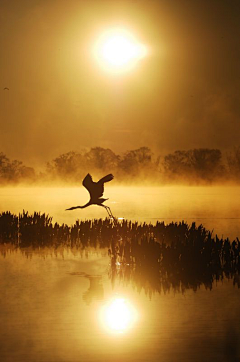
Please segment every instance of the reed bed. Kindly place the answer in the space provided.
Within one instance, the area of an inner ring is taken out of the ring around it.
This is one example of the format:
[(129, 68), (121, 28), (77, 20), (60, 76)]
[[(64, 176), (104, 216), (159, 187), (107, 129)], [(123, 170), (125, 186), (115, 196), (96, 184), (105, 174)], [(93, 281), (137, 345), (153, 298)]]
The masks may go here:
[(72, 225), (54, 223), (49, 215), (36, 212), (32, 215), (25, 211), (17, 216), (6, 211), (0, 214), (0, 244), (11, 244), (19, 248), (50, 248), (59, 249), (63, 246), (83, 250), (89, 248), (106, 248), (111, 262), (111, 276), (113, 283), (116, 277), (126, 280), (134, 279), (135, 284), (143, 284), (153, 290), (158, 290), (162, 284), (166, 290), (168, 285), (177, 288), (185, 289), (189, 288), (196, 289), (203, 283), (208, 289), (212, 287), (213, 282), (221, 280), (225, 277), (233, 279), (234, 284), (240, 287), (240, 242), (238, 238), (232, 241), (215, 236), (202, 225), (197, 226), (195, 222), (189, 225), (183, 221), (178, 223), (174, 222), (167, 224), (158, 221), (154, 224), (141, 223), (124, 220), (99, 219), (82, 221), (78, 220)]

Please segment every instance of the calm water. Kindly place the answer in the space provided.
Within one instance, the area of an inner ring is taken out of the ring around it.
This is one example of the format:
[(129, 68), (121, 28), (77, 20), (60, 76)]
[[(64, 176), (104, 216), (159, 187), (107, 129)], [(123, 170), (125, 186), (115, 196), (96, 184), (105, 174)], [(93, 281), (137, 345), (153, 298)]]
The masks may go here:
[(190, 289), (182, 293), (171, 289), (166, 293), (152, 293), (149, 285), (134, 284), (131, 280), (118, 277), (112, 281), (108, 257), (104, 252), (89, 251), (82, 252), (63, 249), (34, 252), (6, 249), (1, 248), (0, 261), (1, 282), (0, 287), (0, 314), (1, 318), (0, 341), (0, 361), (64, 362), (91, 361), (192, 361), (196, 362), (211, 361), (239, 361), (240, 325), (240, 313), (239, 309), (240, 289), (233, 286), (232, 280), (225, 279), (213, 286), (212, 290), (206, 290), (203, 286), (195, 292)]
[[(233, 239), (240, 236), (240, 187), (130, 187), (113, 187), (106, 185), (105, 195), (110, 200), (105, 203), (110, 206), (114, 215), (118, 217), (146, 222), (156, 222), (156, 220), (165, 220), (167, 223), (173, 221), (185, 221), (191, 223), (195, 221), (199, 224), (203, 224), (207, 229), (212, 230), (220, 236), (229, 237)], [(21, 212), (24, 209), (30, 212), (37, 211), (45, 212), (53, 216), (53, 221), (70, 224), (74, 223), (76, 219), (103, 218), (107, 216), (106, 210), (97, 206), (92, 206), (83, 210), (65, 211), (66, 208), (71, 206), (82, 205), (88, 201), (89, 196), (87, 191), (82, 186), (71, 188), (0, 188), (0, 212), (8, 210), (15, 213)]]
[[(201, 286), (196, 292), (189, 287), (184, 293), (167, 285), (158, 292), (153, 292), (150, 285), (138, 269), (138, 279), (136, 285), (130, 270), (119, 267), (113, 274), (106, 251), (89, 250), (85, 251), (65, 249), (51, 250), (17, 250), (12, 247), (2, 246), (0, 252), (0, 316), (1, 320), (0, 337), (0, 360), (8, 362), (32, 361), (37, 362), (120, 361), (184, 361), (205, 362), (240, 361), (240, 312), (239, 308), (240, 290), (231, 280), (226, 278), (214, 284), (211, 290)], [(105, 195), (110, 198), (108, 204), (116, 216), (139, 221), (153, 222), (157, 220), (197, 222), (225, 237), (235, 238), (240, 236), (240, 188), (227, 187), (198, 187), (124, 188), (108, 187)], [(106, 216), (105, 210), (97, 207), (69, 212), (63, 210), (68, 207), (83, 204), (89, 199), (85, 189), (77, 188), (0, 188), (1, 211), (9, 210), (15, 213), (25, 210), (46, 212), (53, 216), (55, 221), (71, 224), (78, 218), (97, 218)]]

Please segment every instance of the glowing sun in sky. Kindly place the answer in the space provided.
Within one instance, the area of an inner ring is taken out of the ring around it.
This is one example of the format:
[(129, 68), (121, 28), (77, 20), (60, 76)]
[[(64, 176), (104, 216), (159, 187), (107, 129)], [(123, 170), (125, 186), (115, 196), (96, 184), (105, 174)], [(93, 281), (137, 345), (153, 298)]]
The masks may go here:
[(145, 57), (147, 53), (147, 49), (144, 45), (139, 43), (131, 33), (125, 30), (119, 29), (112, 29), (102, 34), (95, 45), (94, 52), (96, 58), (102, 67), (109, 71), (118, 73), (126, 71), (132, 68), (141, 58)]
[(109, 303), (105, 306), (103, 308), (101, 312), (101, 319), (104, 326), (109, 332), (122, 333), (126, 332), (136, 322), (137, 318), (137, 314), (135, 309), (128, 301), (123, 298), (116, 298)]

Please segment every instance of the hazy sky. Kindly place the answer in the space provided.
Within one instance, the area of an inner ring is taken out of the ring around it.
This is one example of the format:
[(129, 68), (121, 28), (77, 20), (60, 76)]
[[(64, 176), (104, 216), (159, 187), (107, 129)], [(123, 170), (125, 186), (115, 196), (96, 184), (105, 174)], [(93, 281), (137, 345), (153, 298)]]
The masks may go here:
[[(127, 1), (21, 0), (0, 0), (0, 82), (1, 86), (0, 97), (0, 149), (10, 157), (22, 160), (29, 165), (35, 165), (67, 151), (98, 146), (110, 148), (117, 153), (147, 145), (160, 153), (173, 150), (201, 147), (228, 148), (239, 144), (240, 128), (240, 1), (228, 0), (168, 0), (164, 1), (138, 0)], [(124, 27), (133, 33), (137, 39), (149, 49), (149, 55), (140, 61), (132, 71), (116, 75), (108, 73), (101, 69), (92, 54), (93, 45), (101, 33), (113, 27)]]

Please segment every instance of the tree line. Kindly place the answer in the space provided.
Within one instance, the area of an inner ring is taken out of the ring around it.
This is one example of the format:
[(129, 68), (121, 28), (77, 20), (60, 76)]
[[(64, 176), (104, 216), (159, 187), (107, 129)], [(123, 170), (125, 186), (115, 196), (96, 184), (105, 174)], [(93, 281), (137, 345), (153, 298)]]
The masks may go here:
[(33, 167), (25, 166), (21, 161), (15, 160), (10, 160), (2, 151), (0, 154), (0, 184), (5, 185), (23, 183), (59, 182), (68, 183), (79, 183), (87, 173), (93, 174), (94, 178), (102, 177), (105, 173), (113, 173), (117, 182), (136, 183), (142, 183), (146, 182), (160, 184), (175, 183), (198, 184), (211, 184), (227, 182), (233, 182), (238, 183), (240, 179), (240, 146), (224, 153), (218, 149), (201, 148), (186, 150), (179, 150), (162, 156), (156, 155), (147, 147), (143, 147), (133, 150), (128, 151), (120, 155), (114, 153), (111, 149), (99, 147), (94, 147), (89, 150), (80, 152), (72, 151), (62, 154), (47, 163), (43, 171), (37, 172)]

